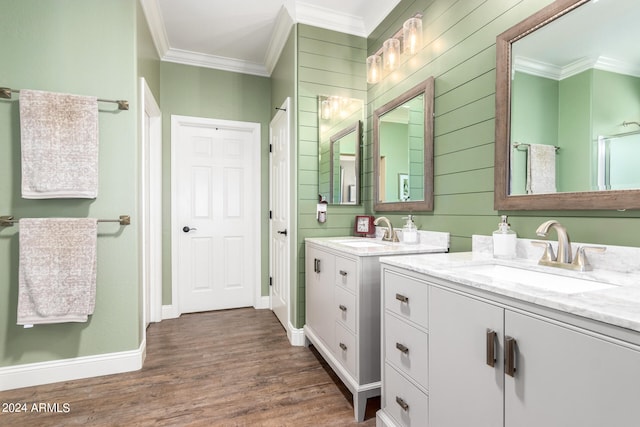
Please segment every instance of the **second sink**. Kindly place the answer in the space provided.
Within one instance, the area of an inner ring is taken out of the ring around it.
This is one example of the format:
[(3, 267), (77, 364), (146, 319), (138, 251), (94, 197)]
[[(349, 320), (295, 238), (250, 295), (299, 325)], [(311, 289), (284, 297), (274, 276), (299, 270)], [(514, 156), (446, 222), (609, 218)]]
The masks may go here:
[(551, 291), (566, 294), (574, 294), (595, 291), (612, 288), (617, 286), (611, 284), (578, 278), (515, 267), (496, 264), (482, 264), (480, 265), (467, 265), (459, 267), (459, 271), (475, 275), (485, 276), (489, 279), (505, 283), (513, 283), (527, 286), (542, 290)]

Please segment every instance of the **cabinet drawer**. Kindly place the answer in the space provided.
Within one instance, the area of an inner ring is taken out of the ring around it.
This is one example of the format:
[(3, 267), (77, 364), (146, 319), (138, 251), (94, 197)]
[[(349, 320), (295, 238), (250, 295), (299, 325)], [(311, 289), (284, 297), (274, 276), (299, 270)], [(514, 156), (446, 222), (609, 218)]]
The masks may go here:
[(389, 364), (385, 364), (384, 387), (382, 406), (387, 414), (391, 415), (399, 425), (405, 427), (426, 426), (428, 422), (428, 396), (422, 392), (407, 380)]
[(352, 292), (356, 293), (357, 273), (357, 264), (355, 261), (339, 257), (336, 257), (335, 262), (335, 284), (343, 287), (344, 288), (348, 289)]
[(426, 283), (385, 270), (384, 277), (384, 307), (403, 318), (407, 319), (414, 322), (423, 327), (428, 328), (428, 286)]
[(385, 316), (384, 334), (385, 356), (386, 361), (392, 364), (401, 371), (405, 372), (409, 376), (426, 389), (428, 389), (428, 335), (424, 332), (415, 327), (387, 313)]
[(356, 307), (356, 299), (355, 295), (347, 291), (340, 286), (336, 286), (334, 294), (334, 302), (335, 318), (341, 322), (354, 333), (356, 333), (356, 320), (357, 316)]
[(335, 322), (335, 340), (334, 353), (339, 361), (347, 370), (352, 375), (357, 379), (356, 370), (356, 360), (357, 352), (355, 335), (349, 331), (339, 322)]

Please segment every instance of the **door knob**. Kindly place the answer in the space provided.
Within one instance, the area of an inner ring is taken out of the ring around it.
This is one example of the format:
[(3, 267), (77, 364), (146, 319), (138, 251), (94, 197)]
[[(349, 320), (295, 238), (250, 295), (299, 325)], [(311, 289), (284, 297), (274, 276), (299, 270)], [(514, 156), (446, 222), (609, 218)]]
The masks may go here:
[(188, 232), (198, 230), (195, 228), (191, 228), (188, 226), (184, 226), (182, 230), (183, 232), (188, 233)]
[(282, 231), (277, 231), (278, 234), (283, 234), (281, 235), (287, 236), (287, 234), (288, 234), (286, 229)]

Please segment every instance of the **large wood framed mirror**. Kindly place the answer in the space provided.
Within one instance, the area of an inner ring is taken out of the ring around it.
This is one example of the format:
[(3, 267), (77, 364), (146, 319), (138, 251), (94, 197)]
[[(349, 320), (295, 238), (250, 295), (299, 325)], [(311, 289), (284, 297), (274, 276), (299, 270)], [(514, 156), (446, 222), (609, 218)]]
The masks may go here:
[(374, 211), (409, 211), (413, 212), (433, 210), (433, 124), (434, 78), (431, 77), (373, 112), (373, 133)]
[(551, 210), (640, 209), (640, 172), (636, 159), (640, 158), (640, 51), (636, 48), (640, 36), (640, 11), (635, 0), (600, 1), (596, 0), (557, 0), (497, 37), (495, 174), (494, 207), (498, 210)]

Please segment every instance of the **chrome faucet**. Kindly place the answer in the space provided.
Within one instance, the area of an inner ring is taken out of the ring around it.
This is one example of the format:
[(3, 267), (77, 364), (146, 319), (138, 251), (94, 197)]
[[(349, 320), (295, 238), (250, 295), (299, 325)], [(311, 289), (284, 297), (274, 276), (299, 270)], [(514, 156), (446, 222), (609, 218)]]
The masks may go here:
[(381, 221), (386, 223), (386, 229), (382, 238), (383, 241), (399, 242), (398, 238), (397, 233), (393, 228), (388, 218), (384, 217), (379, 217), (374, 220), (374, 225), (378, 225)]
[(590, 250), (596, 252), (604, 252), (607, 247), (586, 246), (578, 247), (575, 259), (572, 259), (572, 254), (570, 238), (565, 227), (556, 220), (549, 220), (540, 225), (536, 231), (537, 235), (543, 237), (547, 236), (551, 228), (555, 229), (557, 234), (558, 240), (557, 256), (555, 256), (550, 242), (537, 241), (533, 241), (532, 244), (546, 247), (545, 251), (538, 263), (540, 265), (559, 267), (574, 270), (585, 271), (593, 269), (587, 259), (585, 251)]

